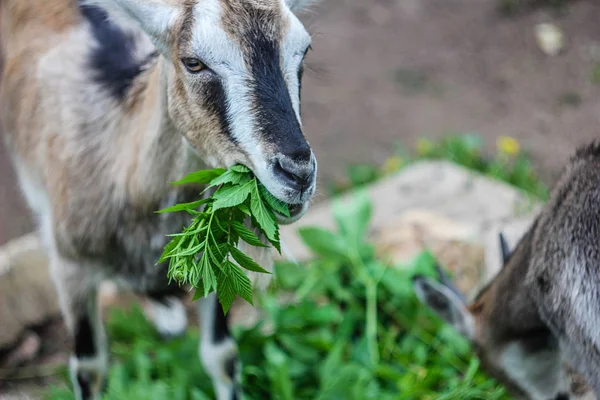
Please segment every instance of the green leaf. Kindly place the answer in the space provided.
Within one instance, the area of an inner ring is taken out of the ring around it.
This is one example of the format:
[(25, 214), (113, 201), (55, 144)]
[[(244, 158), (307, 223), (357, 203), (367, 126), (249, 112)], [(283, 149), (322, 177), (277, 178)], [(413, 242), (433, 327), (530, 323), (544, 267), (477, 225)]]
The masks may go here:
[(260, 196), (260, 193), (258, 189), (258, 185), (256, 182), (251, 195), (251, 212), (257, 223), (270, 241), (278, 241), (277, 230), (277, 224), (274, 215), (271, 210), (268, 209)]
[(155, 212), (158, 213), (166, 213), (184, 211), (195, 210), (202, 205), (210, 202), (212, 200), (209, 198), (204, 199), (188, 203), (181, 203)]
[(216, 178), (211, 181), (210, 184), (211, 187), (219, 186), (225, 184), (244, 184), (253, 180), (248, 173), (240, 172), (233, 169), (229, 169), (228, 171)]
[(374, 165), (368, 164), (353, 164), (348, 167), (348, 176), (353, 186), (358, 187), (375, 181), (378, 179), (380, 172)]
[(237, 206), (245, 201), (252, 192), (252, 182), (249, 182), (243, 185), (227, 185), (223, 186), (216, 191), (213, 196), (214, 200), (212, 207), (213, 212), (223, 208), (229, 208)]
[(206, 246), (202, 243), (198, 243), (186, 249), (179, 249), (179, 251), (175, 252), (175, 251), (170, 254), (170, 257), (177, 258), (175, 257), (180, 257), (193, 256), (201, 252), (205, 247)]
[(348, 203), (344, 204), (338, 201), (335, 205), (334, 210), (334, 215), (341, 234), (346, 240), (349, 245), (356, 246), (363, 242), (367, 232), (372, 213), (372, 204), (367, 194), (359, 190)]
[(203, 170), (191, 173), (179, 181), (173, 182), (170, 184), (175, 185), (179, 185), (191, 183), (195, 183), (204, 185), (208, 184), (213, 180), (226, 172), (225, 169), (216, 168), (218, 169), (207, 170)]
[(277, 262), (274, 267), (275, 271), (274, 275), (277, 279), (278, 287), (283, 289), (292, 291), (297, 289), (307, 278), (309, 274), (315, 268), (307, 268), (307, 266), (289, 262)]
[[(172, 239), (164, 248), (160, 261), (170, 259), (168, 277), (182, 284), (189, 284), (196, 289), (196, 296), (205, 296), (216, 290), (226, 312), (237, 294), (252, 303), (252, 286), (243, 269), (261, 273), (269, 273), (235, 246), (243, 241), (252, 246), (268, 248), (270, 242), (280, 253), (279, 230), (274, 212), (289, 215), (288, 206), (271, 195), (258, 181), (247, 167), (238, 165), (226, 171), (222, 170), (201, 171), (191, 174), (178, 183), (198, 183), (209, 184), (205, 192), (212, 193), (210, 197), (194, 202), (174, 205), (158, 212), (170, 212), (185, 211), (193, 215), (191, 222), (182, 232), (169, 235)], [(243, 224), (249, 218), (254, 228), (267, 238), (264, 243), (260, 236)], [(201, 205), (206, 205), (202, 212), (197, 210)], [(240, 266), (233, 264), (234, 259)]]
[(218, 287), (218, 283), (214, 268), (211, 264), (211, 257), (212, 251), (208, 250), (203, 253), (199, 263), (199, 268), (204, 288), (204, 296), (206, 297), (207, 295)]
[(233, 283), (236, 293), (250, 304), (253, 305), (252, 290), (252, 284), (250, 280), (242, 270), (236, 265), (230, 261), (227, 261), (227, 265), (229, 269), (229, 273)]
[(272, 342), (266, 344), (264, 355), (268, 363), (267, 371), (271, 381), (272, 387), (271, 389), (273, 397), (282, 400), (294, 400), (294, 385), (289, 373), (289, 359), (285, 353), (277, 347), (278, 346)]
[(290, 216), (289, 205), (273, 196), (266, 188), (263, 184), (259, 184), (259, 192), (262, 197), (266, 202), (272, 209), (289, 218)]
[(157, 263), (161, 263), (167, 260), (175, 250), (179, 247), (182, 242), (182, 237), (175, 237), (170, 241), (168, 242), (163, 251)]
[(241, 204), (237, 207), (241, 212), (250, 217), (251, 216), (251, 212), (250, 209), (246, 203), (242, 203), (244, 204)]
[(230, 170), (243, 174), (247, 174), (251, 173), (251, 170), (247, 167), (238, 163), (230, 168)]
[(242, 240), (251, 245), (257, 247), (270, 247), (265, 244), (260, 240), (258, 236), (248, 229), (245, 225), (238, 221), (232, 221), (231, 224), (232, 227)]
[(279, 229), (276, 223), (275, 224), (276, 229), (275, 232), (275, 239), (268, 239), (272, 246), (277, 250), (279, 254), (281, 254), (280, 239)]
[(203, 282), (201, 279), (196, 286), (194, 294), (192, 301), (195, 301), (201, 298), (205, 297), (205, 291)]
[(235, 287), (233, 281), (229, 276), (222, 272), (219, 272), (217, 278), (217, 293), (219, 301), (222, 306), (224, 313), (226, 316), (236, 296), (236, 292)]
[(239, 265), (244, 268), (251, 271), (270, 274), (270, 272), (264, 269), (248, 256), (233, 246), (230, 246), (229, 250), (232, 256)]
[(313, 227), (303, 227), (297, 230), (303, 241), (316, 255), (337, 260), (346, 260), (348, 257), (349, 249), (344, 239), (341, 237), (331, 232), (321, 228)]

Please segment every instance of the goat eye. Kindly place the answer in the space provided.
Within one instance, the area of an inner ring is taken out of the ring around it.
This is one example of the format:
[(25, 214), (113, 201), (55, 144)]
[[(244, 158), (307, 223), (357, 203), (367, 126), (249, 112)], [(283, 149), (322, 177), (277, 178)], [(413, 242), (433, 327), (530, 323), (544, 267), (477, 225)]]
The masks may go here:
[(205, 64), (202, 63), (199, 59), (193, 58), (183, 58), (182, 62), (186, 68), (190, 73), (197, 73), (201, 71), (206, 68)]

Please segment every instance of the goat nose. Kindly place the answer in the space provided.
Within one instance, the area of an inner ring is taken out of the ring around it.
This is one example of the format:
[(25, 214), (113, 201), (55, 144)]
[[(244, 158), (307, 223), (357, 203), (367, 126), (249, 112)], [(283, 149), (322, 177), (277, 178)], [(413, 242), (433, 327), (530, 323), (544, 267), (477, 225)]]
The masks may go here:
[(309, 187), (312, 183), (315, 173), (315, 166), (313, 161), (311, 158), (309, 162), (297, 163), (285, 158), (278, 158), (274, 165), (274, 173), (279, 179), (294, 189), (303, 190)]

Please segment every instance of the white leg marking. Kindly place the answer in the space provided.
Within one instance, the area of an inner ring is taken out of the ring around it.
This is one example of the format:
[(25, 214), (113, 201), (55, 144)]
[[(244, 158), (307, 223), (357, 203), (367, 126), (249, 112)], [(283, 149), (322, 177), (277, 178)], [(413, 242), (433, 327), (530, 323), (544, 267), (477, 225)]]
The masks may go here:
[(188, 321), (185, 307), (180, 300), (174, 297), (166, 297), (164, 303), (151, 299), (147, 299), (144, 309), (146, 316), (152, 323), (160, 334), (165, 337), (171, 337), (183, 335), (187, 327)]
[[(108, 360), (107, 353), (104, 352), (92, 358), (78, 358), (74, 355), (69, 358), (69, 368), (70, 376), (75, 394), (76, 400), (100, 400), (102, 396), (102, 388), (108, 368)], [(81, 387), (78, 381), (78, 376), (84, 376), (90, 385), (91, 397), (85, 397)]]
[[(108, 345), (98, 302), (98, 285), (93, 285), (85, 295), (85, 305), (74, 313), (74, 327), (75, 353), (71, 356), (69, 364), (70, 374), (77, 400), (98, 400), (102, 397), (102, 393), (108, 368)], [(71, 303), (78, 299), (70, 298)]]
[[(223, 328), (215, 325), (216, 317), (217, 295), (213, 293), (206, 298), (198, 300), (200, 304), (201, 338), (199, 353), (201, 361), (207, 373), (211, 378), (217, 396), (217, 400), (224, 400), (241, 399), (241, 364), (238, 357), (238, 352), (237, 345), (231, 337), (227, 336), (223, 338), (217, 343), (215, 336), (215, 331)], [(233, 377), (230, 375), (233, 371)]]

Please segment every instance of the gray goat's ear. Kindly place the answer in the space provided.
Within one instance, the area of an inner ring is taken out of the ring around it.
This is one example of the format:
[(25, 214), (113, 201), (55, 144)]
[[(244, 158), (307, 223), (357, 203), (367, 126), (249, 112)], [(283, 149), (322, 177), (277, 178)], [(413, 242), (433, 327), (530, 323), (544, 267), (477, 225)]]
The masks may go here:
[(449, 289), (464, 303), (466, 303), (466, 300), (463, 295), (455, 286), (452, 281), (449, 277), (440, 266), (437, 262), (435, 265), (436, 272), (438, 276), (438, 280), (445, 286)]
[(511, 253), (507, 242), (502, 232), (500, 232), (499, 235), (500, 248), (501, 248), (502, 261), (503, 267), (508, 261), (510, 257)]
[(421, 302), (430, 308), (441, 318), (446, 322), (451, 325), (464, 336), (472, 340), (474, 336), (474, 319), (463, 300), (452, 288), (441, 282), (422, 276), (415, 276), (413, 279), (413, 285), (417, 296)]

